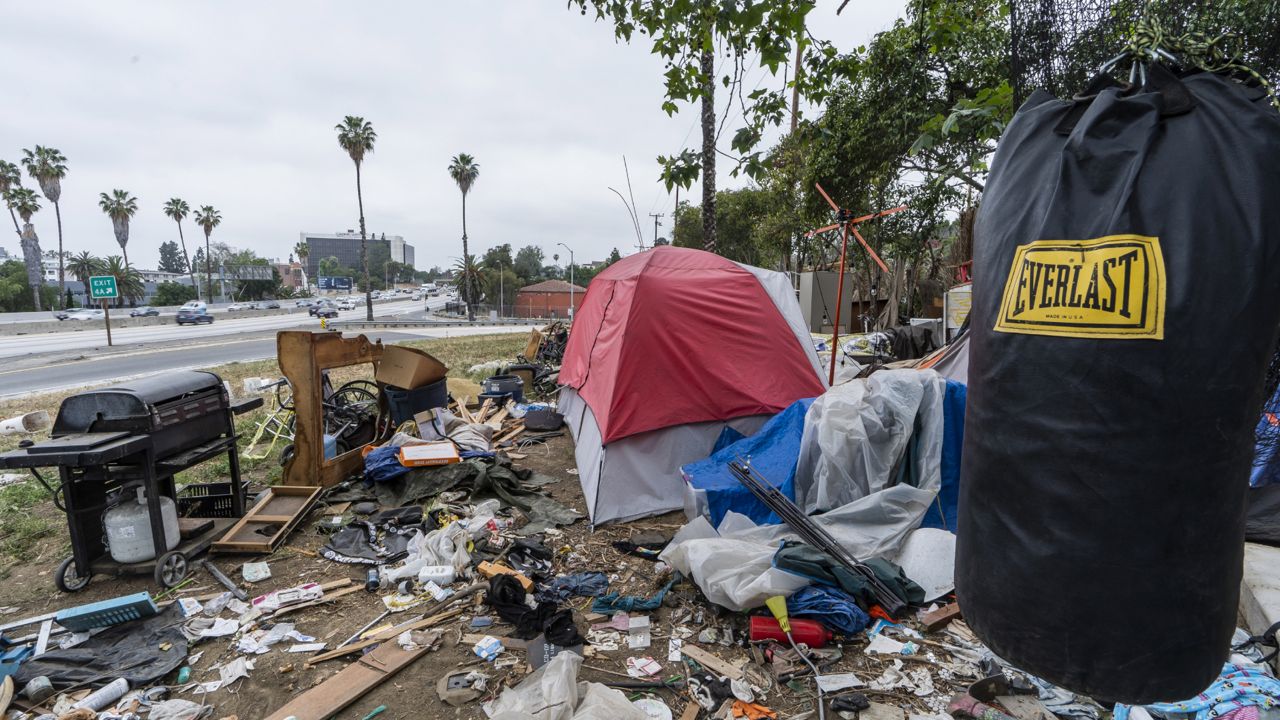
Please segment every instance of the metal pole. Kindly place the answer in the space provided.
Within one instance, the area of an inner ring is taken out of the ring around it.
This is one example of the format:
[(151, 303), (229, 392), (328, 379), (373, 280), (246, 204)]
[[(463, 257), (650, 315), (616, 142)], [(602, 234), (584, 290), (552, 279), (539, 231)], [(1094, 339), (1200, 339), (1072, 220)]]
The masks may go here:
[(842, 234), (842, 246), (840, 260), (840, 265), (833, 332), (829, 378), (829, 385), (834, 385), (837, 355), (839, 350), (838, 341), (840, 330), (841, 313), (843, 300), (843, 288), (846, 269), (847, 243), (849, 231), (848, 224), (844, 223)]
[(564, 242), (556, 243), (565, 248), (570, 254), (570, 303), (568, 311), (568, 316), (571, 322), (574, 315), (574, 301), (575, 297), (574, 290), (574, 252)]
[(104, 321), (106, 329), (108, 347), (113, 346), (111, 331), (109, 312), (109, 305), (107, 299), (102, 299), (101, 301), (104, 312)]

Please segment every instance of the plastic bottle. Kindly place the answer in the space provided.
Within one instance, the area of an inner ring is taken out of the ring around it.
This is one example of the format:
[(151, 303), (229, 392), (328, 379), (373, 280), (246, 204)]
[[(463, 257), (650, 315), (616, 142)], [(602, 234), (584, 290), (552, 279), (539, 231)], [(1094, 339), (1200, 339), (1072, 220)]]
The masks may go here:
[(118, 678), (110, 683), (89, 695), (79, 702), (72, 706), (72, 710), (86, 708), (96, 712), (100, 711), (114, 704), (128, 692), (129, 688), (128, 680), (122, 678)]

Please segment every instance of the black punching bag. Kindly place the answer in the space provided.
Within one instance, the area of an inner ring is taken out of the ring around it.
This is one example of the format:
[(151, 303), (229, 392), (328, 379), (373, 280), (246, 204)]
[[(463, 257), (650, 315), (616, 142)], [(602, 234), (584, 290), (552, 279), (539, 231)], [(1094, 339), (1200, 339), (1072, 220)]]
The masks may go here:
[(1024, 671), (1103, 701), (1143, 703), (1191, 698), (1212, 683), (1228, 655), (1241, 581), (1247, 485), (1266, 368), (1280, 322), (1280, 118), (1261, 90), (1206, 72), (1179, 77), (1152, 66), (1148, 85), (1138, 90), (1109, 87), (1070, 103), (1037, 92), (1020, 108), (998, 145), (976, 224), (968, 399), (959, 510), (956, 585), (966, 621), (992, 650)]

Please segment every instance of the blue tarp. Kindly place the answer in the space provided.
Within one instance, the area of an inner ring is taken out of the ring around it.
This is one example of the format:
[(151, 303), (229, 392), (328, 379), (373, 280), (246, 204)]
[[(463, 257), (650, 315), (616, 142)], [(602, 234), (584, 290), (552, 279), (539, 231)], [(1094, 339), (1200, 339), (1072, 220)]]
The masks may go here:
[(951, 532), (956, 532), (957, 515), (956, 511), (960, 477), (961, 451), (963, 442), (965, 409), (967, 393), (966, 385), (947, 378), (944, 399), (944, 434), (941, 455), (941, 482), (939, 494), (922, 521), (922, 527), (946, 529)]
[(706, 459), (685, 465), (680, 469), (694, 488), (706, 492), (711, 525), (717, 527), (729, 509), (744, 515), (758, 524), (779, 524), (781, 520), (749, 492), (729, 471), (728, 463), (739, 458), (750, 458), (752, 466), (766, 479), (790, 499), (795, 500), (794, 477), (804, 425), (804, 418), (814, 399), (803, 399), (795, 402), (766, 422), (756, 434), (721, 447)]

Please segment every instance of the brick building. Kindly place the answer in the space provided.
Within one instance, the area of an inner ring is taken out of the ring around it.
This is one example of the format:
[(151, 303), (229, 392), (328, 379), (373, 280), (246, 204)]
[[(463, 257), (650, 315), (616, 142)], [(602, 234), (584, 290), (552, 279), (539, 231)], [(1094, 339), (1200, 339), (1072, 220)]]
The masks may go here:
[(515, 317), (526, 318), (568, 318), (571, 299), (575, 309), (581, 305), (587, 289), (561, 280), (547, 280), (520, 289), (516, 295), (514, 311)]

